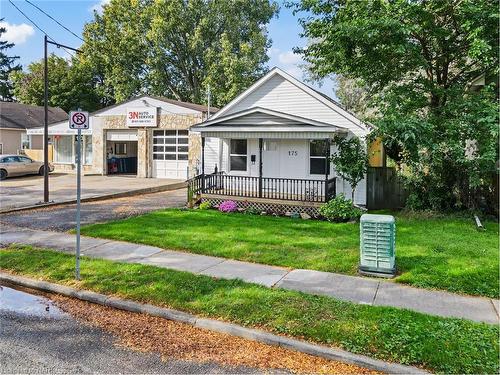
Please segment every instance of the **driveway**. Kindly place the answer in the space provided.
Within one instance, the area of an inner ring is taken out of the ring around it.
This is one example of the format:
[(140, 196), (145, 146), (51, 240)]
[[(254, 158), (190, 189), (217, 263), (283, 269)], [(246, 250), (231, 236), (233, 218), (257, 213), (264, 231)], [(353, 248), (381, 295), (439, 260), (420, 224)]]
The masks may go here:
[[(119, 198), (109, 199), (100, 201), (82, 202), (81, 207), (81, 221), (82, 225), (124, 218), (137, 215), (164, 208), (175, 208), (185, 206), (187, 198), (187, 190), (185, 188), (176, 190)], [(75, 228), (76, 222), (76, 204), (68, 204), (59, 206), (40, 208), (30, 210), (0, 214), (0, 224), (31, 228), (32, 229), (64, 231)]]
[[(118, 193), (123, 193), (138, 190), (152, 188), (162, 188), (182, 182), (181, 180), (143, 178), (138, 178), (134, 176), (102, 176), (91, 175), (87, 176), (82, 176), (82, 199), (99, 197), (100, 196)], [(24, 207), (38, 204), (43, 201), (43, 176), (25, 176), (6, 179), (0, 182), (0, 209), (5, 210), (11, 208)], [(62, 202), (76, 199), (76, 175), (56, 173), (49, 175), (49, 183), (50, 201), (58, 202)]]

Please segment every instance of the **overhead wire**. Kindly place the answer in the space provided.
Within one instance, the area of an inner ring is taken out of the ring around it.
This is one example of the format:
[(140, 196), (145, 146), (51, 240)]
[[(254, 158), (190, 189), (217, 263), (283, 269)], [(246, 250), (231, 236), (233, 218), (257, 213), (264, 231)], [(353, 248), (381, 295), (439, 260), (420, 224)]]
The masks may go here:
[(64, 50), (70, 55), (75, 59), (75, 55), (67, 49), (62, 46), (57, 42), (45, 31), (35, 22), (29, 17), (18, 7), (14, 4), (12, 0), (8, 0), (11, 5), (19, 12), (31, 23), (40, 31), (45, 35), (47, 35), (47, 38), (51, 40), (56, 45)]
[(49, 18), (55, 22), (61, 27), (83, 42), (84, 42), (84, 39), (82, 38), (64, 25), (45, 11), (39, 7), (28, 0), (25, 0), (26, 2), (38, 10)]

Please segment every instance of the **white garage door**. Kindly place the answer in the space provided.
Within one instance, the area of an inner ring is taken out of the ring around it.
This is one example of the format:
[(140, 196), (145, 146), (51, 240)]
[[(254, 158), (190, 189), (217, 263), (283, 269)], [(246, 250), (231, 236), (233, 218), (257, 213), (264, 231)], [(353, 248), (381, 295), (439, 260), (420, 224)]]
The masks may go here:
[(107, 130), (106, 137), (107, 141), (136, 141), (138, 140), (137, 131), (138, 130)]
[(188, 157), (188, 130), (153, 130), (153, 177), (158, 178), (187, 179)]

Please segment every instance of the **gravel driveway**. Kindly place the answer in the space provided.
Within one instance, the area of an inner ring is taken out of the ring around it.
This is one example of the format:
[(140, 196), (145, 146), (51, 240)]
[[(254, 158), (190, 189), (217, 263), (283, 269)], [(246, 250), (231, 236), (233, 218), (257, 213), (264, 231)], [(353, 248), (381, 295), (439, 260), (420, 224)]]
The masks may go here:
[[(178, 190), (147, 194), (136, 196), (120, 198), (91, 202), (83, 202), (81, 208), (81, 225), (106, 221), (134, 216), (146, 213), (151, 211), (169, 207), (185, 207), (187, 196), (186, 188)], [(76, 204), (57, 206), (24, 211), (14, 212), (0, 215), (0, 224), (17, 226), (43, 230), (65, 231), (75, 228), (76, 212)]]

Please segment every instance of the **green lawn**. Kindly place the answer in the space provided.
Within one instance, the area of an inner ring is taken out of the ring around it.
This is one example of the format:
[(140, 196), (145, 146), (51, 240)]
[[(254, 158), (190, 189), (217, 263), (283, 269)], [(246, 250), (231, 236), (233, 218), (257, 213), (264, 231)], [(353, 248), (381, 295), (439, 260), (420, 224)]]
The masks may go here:
[(217, 280), (210, 277), (149, 266), (82, 258), (81, 267), (82, 282), (74, 281), (74, 256), (25, 246), (12, 246), (0, 251), (0, 265), (2, 269), (32, 277), (135, 300), (173, 308), (201, 315), (304, 339), (391, 361), (423, 367), (433, 371), (445, 373), (499, 373), (499, 345), (498, 340), (499, 330), (497, 326), (457, 319), (434, 317), (419, 313), (387, 307), (366, 306), (337, 300), (328, 297), (307, 295), (299, 292), (268, 288), (235, 280)]
[[(82, 234), (92, 236), (152, 245), (167, 249), (176, 249), (201, 254), (217, 256), (246, 261), (296, 268), (301, 268), (350, 274), (356, 274), (359, 260), (359, 225), (351, 223), (337, 224), (327, 222), (276, 217), (239, 214), (223, 214), (213, 210), (185, 210), (167, 209), (128, 219), (82, 227)], [(395, 280), (419, 287), (449, 290), (454, 292), (498, 298), (499, 282), (498, 223), (485, 222), (486, 231), (478, 233), (472, 220), (460, 218), (434, 217), (425, 218), (399, 214), (397, 218), (396, 253), (399, 276)]]

